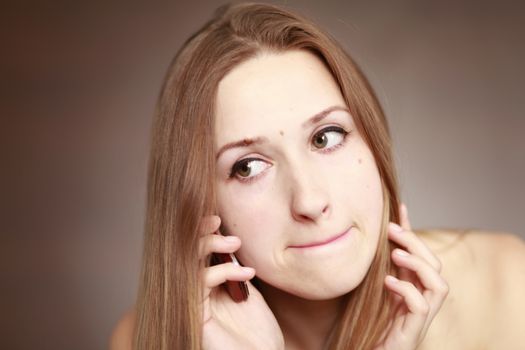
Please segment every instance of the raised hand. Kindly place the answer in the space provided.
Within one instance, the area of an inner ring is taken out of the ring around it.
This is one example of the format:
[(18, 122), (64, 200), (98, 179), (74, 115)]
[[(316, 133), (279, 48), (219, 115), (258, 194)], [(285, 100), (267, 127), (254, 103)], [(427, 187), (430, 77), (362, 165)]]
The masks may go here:
[[(284, 341), (282, 332), (272, 312), (259, 292), (249, 281), (255, 274), (255, 270), (251, 268), (238, 266), (232, 263), (224, 263), (204, 268), (201, 275), (203, 286), (203, 348), (207, 350), (222, 349), (257, 349), (280, 350), (284, 349)], [(212, 234), (219, 228), (221, 220), (218, 216), (212, 215), (204, 218), (202, 222), (199, 249), (200, 258), (204, 260), (212, 253), (233, 253), (241, 247), (241, 240), (237, 237)], [(220, 285), (227, 280), (236, 281), (247, 281), (249, 296), (246, 301), (236, 303)]]
[(392, 254), (393, 262), (399, 266), (399, 279), (389, 275), (385, 279), (385, 286), (392, 292), (395, 302), (394, 313), (389, 326), (385, 331), (386, 335), (383, 341), (375, 347), (375, 350), (409, 350), (416, 349), (423, 339), (432, 321), (444, 302), (449, 290), (448, 284), (440, 275), (442, 265), (440, 261), (423, 241), (412, 231), (405, 204), (401, 204), (400, 208), (401, 226), (391, 222), (388, 229), (389, 238), (406, 249), (395, 249)]

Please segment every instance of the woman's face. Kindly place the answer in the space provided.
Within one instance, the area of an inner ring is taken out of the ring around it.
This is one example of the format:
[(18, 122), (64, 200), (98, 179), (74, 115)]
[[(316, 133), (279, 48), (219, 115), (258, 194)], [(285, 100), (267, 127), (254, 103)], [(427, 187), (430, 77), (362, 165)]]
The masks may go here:
[(380, 177), (371, 152), (358, 132), (337, 84), (327, 69), (317, 57), (307, 51), (288, 51), (281, 54), (265, 54), (238, 65), (220, 81), (216, 103), (215, 140), (218, 152), (217, 165), (217, 180), (219, 215), (227, 233), (241, 238), (242, 246), (236, 254), (244, 266), (255, 267), (257, 277), (275, 287), (306, 299), (323, 300), (338, 297), (354, 289), (364, 278), (370, 266), (378, 244), (383, 204)]

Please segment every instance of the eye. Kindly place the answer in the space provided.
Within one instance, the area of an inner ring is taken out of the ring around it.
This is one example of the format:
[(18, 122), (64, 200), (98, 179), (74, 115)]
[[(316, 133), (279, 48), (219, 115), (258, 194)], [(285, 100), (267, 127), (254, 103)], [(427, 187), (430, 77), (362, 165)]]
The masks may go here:
[[(237, 174), (241, 175), (238, 177), (239, 181), (248, 182), (252, 181), (257, 178), (262, 171), (270, 166), (265, 162), (260, 159), (256, 158), (247, 158), (237, 162), (233, 165), (228, 178), (233, 178)], [(253, 175), (254, 171), (256, 175)]]
[(322, 152), (330, 152), (344, 144), (346, 137), (349, 133), (345, 130), (339, 127), (331, 126), (322, 130), (316, 134), (312, 142), (316, 148), (325, 150)]

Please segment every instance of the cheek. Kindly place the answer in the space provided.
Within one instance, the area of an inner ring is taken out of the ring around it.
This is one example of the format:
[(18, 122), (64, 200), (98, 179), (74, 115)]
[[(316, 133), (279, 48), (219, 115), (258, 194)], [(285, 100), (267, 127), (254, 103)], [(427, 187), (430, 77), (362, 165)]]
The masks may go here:
[(382, 184), (378, 170), (373, 159), (371, 158), (364, 160), (361, 165), (363, 168), (363, 182), (362, 191), (360, 195), (360, 199), (362, 204), (363, 215), (363, 223), (368, 232), (379, 235), (379, 233), (383, 211), (383, 201)]
[(339, 179), (335, 182), (341, 185), (339, 191), (335, 186), (332, 190), (332, 193), (337, 196), (334, 202), (335, 205), (339, 204), (346, 210), (354, 221), (366, 232), (373, 234), (378, 234), (380, 228), (383, 210), (383, 200), (382, 185), (379, 173), (372, 154), (363, 144), (354, 155), (338, 173)]
[[(322, 281), (323, 288), (335, 295), (341, 291), (347, 291), (354, 287), (365, 274), (372, 259), (378, 242), (383, 206), (382, 188), (379, 173), (372, 155), (366, 146), (357, 143), (350, 154), (335, 158), (328, 165), (325, 159), (318, 167), (317, 178), (333, 209), (331, 220), (341, 225), (349, 223), (353, 219), (360, 229), (358, 244), (346, 257), (331, 260), (324, 265), (320, 263), (312, 265), (310, 261), (296, 261), (282, 252), (287, 243), (285, 233), (298, 227), (290, 217), (289, 198), (290, 193), (278, 189), (273, 178), (267, 178), (258, 185), (251, 185), (243, 190), (238, 186), (218, 186), (219, 211), (221, 218), (229, 233), (240, 237), (242, 244), (236, 255), (243, 265), (254, 267), (259, 277), (276, 287), (300, 294), (308, 287), (315, 295), (316, 287)], [(332, 274), (344, 275), (350, 265), (354, 271), (347, 280), (334, 281), (330, 279), (325, 281), (327, 270)], [(308, 276), (312, 281), (307, 283), (304, 276)], [(356, 251), (363, 252), (356, 256)], [(302, 276), (299, 281), (295, 276)]]
[(237, 236), (241, 239), (241, 248), (235, 254), (242, 264), (256, 268), (261, 265), (268, 265), (269, 261), (273, 260), (273, 248), (279, 246), (280, 238), (278, 233), (282, 231), (278, 224), (284, 222), (278, 214), (280, 211), (276, 208), (274, 195), (268, 191), (259, 193), (254, 201), (253, 193), (246, 191), (240, 191), (236, 193), (229, 193), (225, 191), (218, 196), (220, 199), (218, 203), (220, 216), (224, 227), (224, 233)]

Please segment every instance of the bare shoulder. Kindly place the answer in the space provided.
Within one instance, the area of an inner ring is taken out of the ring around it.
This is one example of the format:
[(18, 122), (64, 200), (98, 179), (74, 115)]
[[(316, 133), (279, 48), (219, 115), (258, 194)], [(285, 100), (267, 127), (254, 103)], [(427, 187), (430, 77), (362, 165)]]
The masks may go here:
[(511, 283), (514, 278), (523, 278), (525, 274), (525, 240), (518, 235), (506, 232), (474, 230), (421, 230), (415, 232), (432, 250), (438, 257), (443, 258), (445, 267), (455, 268), (454, 270), (463, 275), (461, 268), (474, 267), (484, 277), (490, 278), (493, 283)]
[(525, 342), (525, 334), (523, 331), (523, 325), (525, 325), (525, 241), (517, 235), (497, 233), (499, 234), (489, 241), (492, 245), (491, 249), (494, 251), (494, 275), (492, 276), (493, 290), (493, 313), (492, 332), (493, 336), (489, 340), (490, 348), (496, 349), (522, 349)]
[(515, 259), (522, 259), (525, 249), (525, 240), (518, 235), (506, 232), (474, 230), (415, 230), (415, 232), (429, 247), (438, 257), (442, 257), (449, 263), (457, 263), (461, 262), (467, 266), (472, 265), (478, 268), (482, 265), (490, 265), (492, 269), (500, 268), (509, 264)]
[[(442, 311), (436, 317), (428, 334), (432, 339), (432, 343), (443, 345), (450, 349), (473, 349), (477, 348), (492, 349), (517, 349), (525, 342), (524, 335), (520, 328), (525, 322), (525, 242), (520, 236), (505, 232), (473, 230), (422, 230), (415, 232), (429, 247), (441, 261), (443, 266), (441, 275), (449, 284), (450, 292), (442, 307)], [(435, 348), (428, 345), (429, 349)]]
[(132, 350), (132, 346), (133, 332), (135, 321), (135, 309), (130, 309), (132, 310), (127, 311), (117, 323), (112, 332), (110, 340), (109, 350)]

